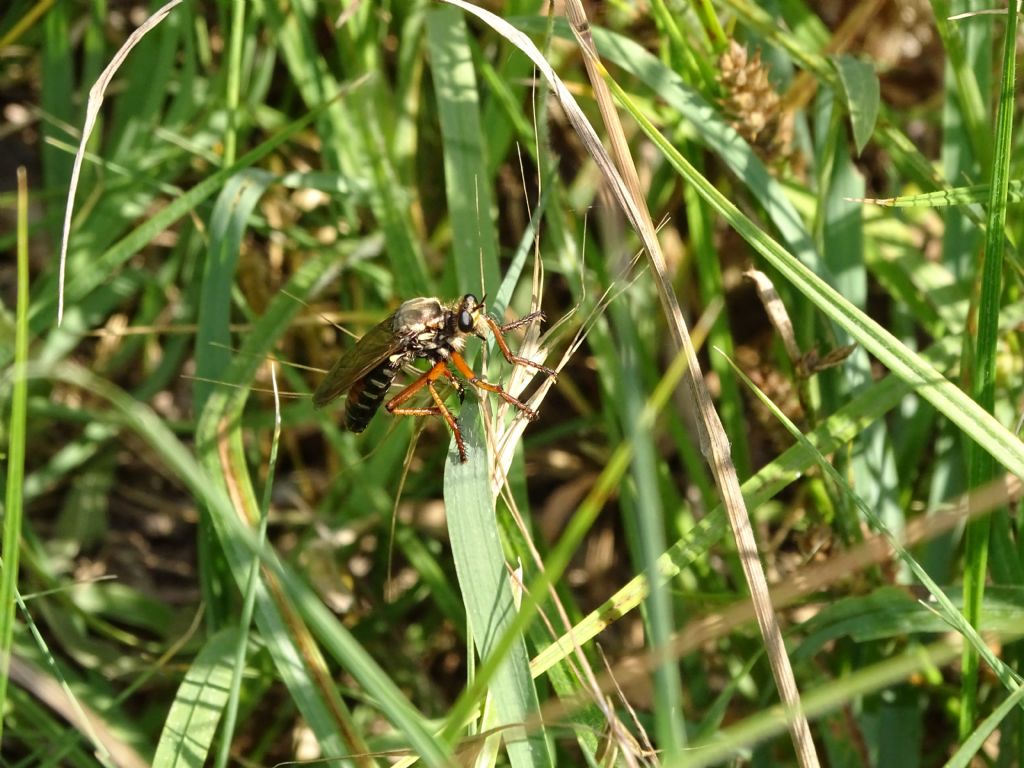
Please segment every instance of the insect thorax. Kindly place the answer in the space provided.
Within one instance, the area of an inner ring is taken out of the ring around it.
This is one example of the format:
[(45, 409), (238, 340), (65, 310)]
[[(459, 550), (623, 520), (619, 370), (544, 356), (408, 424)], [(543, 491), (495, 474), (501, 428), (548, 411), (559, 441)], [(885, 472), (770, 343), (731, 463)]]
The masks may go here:
[(395, 333), (406, 340), (401, 352), (393, 354), (390, 359), (391, 364), (398, 367), (416, 358), (426, 358), (435, 363), (441, 360), (447, 360), (453, 351), (461, 351), (464, 344), (464, 335), (458, 331), (453, 310), (434, 298), (421, 297), (405, 301), (395, 313), (392, 327)]

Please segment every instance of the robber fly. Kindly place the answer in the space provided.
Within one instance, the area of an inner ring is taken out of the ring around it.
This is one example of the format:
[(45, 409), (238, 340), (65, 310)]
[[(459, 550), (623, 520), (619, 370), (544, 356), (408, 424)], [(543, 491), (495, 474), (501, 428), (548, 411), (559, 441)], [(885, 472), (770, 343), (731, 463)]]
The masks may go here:
[[(508, 362), (531, 367), (555, 378), (554, 370), (513, 354), (502, 334), (544, 317), (540, 311), (501, 326), (486, 313), (484, 302), (470, 293), (460, 299), (444, 304), (438, 298), (421, 297), (407, 300), (391, 315), (364, 335), (353, 348), (335, 363), (313, 395), (313, 406), (320, 408), (347, 393), (345, 427), (354, 433), (362, 432), (378, 409), (398, 372), (416, 359), (425, 358), (431, 363), (431, 368), (385, 403), (385, 410), (394, 415), (424, 416), (437, 415), (443, 418), (454, 435), (461, 462), (466, 463), (467, 456), (460, 427), (435, 387), (435, 382), (442, 378), (449, 380), (463, 400), (464, 388), (451, 366), (472, 386), (495, 393), (533, 420), (538, 417), (535, 411), (508, 393), (499, 385), (485, 381), (472, 370), (462, 355), (467, 336), (474, 335), (484, 340), (488, 330), (493, 333), (503, 355)], [(408, 408), (404, 404), (425, 386), (428, 390), (434, 405)]]

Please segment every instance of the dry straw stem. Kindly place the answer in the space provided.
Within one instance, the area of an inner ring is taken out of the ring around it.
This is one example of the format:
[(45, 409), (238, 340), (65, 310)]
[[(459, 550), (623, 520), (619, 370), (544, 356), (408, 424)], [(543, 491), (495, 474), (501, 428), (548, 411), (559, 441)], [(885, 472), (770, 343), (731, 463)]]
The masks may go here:
[(76, 728), (95, 747), (97, 757), (123, 768), (145, 768), (150, 765), (121, 735), (109, 727), (103, 715), (74, 697), (48, 674), (39, 669), (29, 661), (17, 656), (11, 656), (9, 673), (11, 681), (30, 693), (38, 702), (47, 706), (66, 720), (71, 727)]
[(799, 695), (770, 598), (765, 577), (730, 453), (728, 440), (702, 379), (695, 352), (668, 277), (665, 263), (616, 112), (604, 78), (608, 75), (599, 60), (589, 32), (589, 24), (578, 0), (567, 2), (567, 14), (581, 48), (588, 71), (619, 165), (617, 169), (594, 130), (566, 87), (530, 39), (499, 17), (461, 0), (446, 0), (481, 19), (528, 56), (546, 78), (565, 113), (601, 171), (613, 194), (642, 242), (647, 253), (676, 351), (687, 358), (689, 365), (685, 379), (691, 399), (696, 404), (702, 453), (708, 457), (727, 511), (755, 608), (757, 618), (782, 701), (793, 717), (790, 730), (800, 765), (806, 768), (819, 765), (808, 723), (800, 708)]
[(698, 360), (668, 275), (666, 265), (612, 97), (605, 80), (608, 74), (600, 62), (580, 0), (570, 0), (567, 4), (567, 13), (584, 56), (584, 60), (618, 165), (627, 182), (628, 198), (620, 201), (632, 222), (643, 242), (649, 258), (661, 302), (678, 352), (686, 356), (689, 363), (684, 379), (698, 411), (698, 421), (706, 434), (701, 435), (701, 449), (710, 462), (731, 525), (757, 619), (782, 702), (791, 713), (790, 732), (800, 765), (809, 768), (819, 765), (808, 722), (801, 709), (799, 693), (774, 609), (730, 450), (729, 441), (704, 383)]
[(111, 81), (132, 50), (148, 32), (161, 23), (175, 6), (180, 4), (183, 0), (171, 0), (159, 9), (129, 36), (100, 75), (90, 90), (85, 121), (78, 149), (76, 153), (68, 192), (63, 229), (59, 269), (58, 326), (62, 323), (64, 304), (64, 288), (67, 252), (75, 195), (87, 144), (95, 125), (107, 89)]
[(771, 322), (782, 341), (788, 357), (794, 365), (798, 365), (803, 356), (796, 339), (794, 327), (782, 300), (769, 277), (759, 270), (751, 269), (742, 274), (754, 282), (758, 294)]

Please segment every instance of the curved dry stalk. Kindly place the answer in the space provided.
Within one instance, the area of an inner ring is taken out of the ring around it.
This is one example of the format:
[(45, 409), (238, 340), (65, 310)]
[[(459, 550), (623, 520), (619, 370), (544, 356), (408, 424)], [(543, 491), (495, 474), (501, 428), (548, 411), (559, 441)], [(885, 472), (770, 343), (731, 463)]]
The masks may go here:
[(801, 709), (799, 693), (771, 600), (746, 507), (730, 452), (729, 441), (704, 383), (694, 348), (669, 278), (654, 226), (640, 189), (639, 180), (605, 79), (606, 71), (600, 61), (589, 30), (589, 25), (579, 0), (569, 0), (566, 7), (570, 22), (584, 56), (585, 65), (608, 132), (618, 167), (604, 148), (597, 134), (564, 84), (529, 38), (496, 15), (461, 0), (444, 0), (478, 17), (527, 55), (545, 77), (566, 115), (604, 176), (609, 188), (644, 245), (652, 270), (675, 350), (689, 361), (688, 369), (684, 379), (689, 401), (694, 404), (701, 451), (709, 462), (729, 518), (741, 563), (753, 600), (757, 619), (781, 698), (791, 717), (790, 732), (801, 767), (811, 768), (819, 765), (808, 722)]
[(75, 197), (86, 147), (93, 130), (109, 84), (131, 51), (146, 34), (162, 22), (174, 7), (180, 4), (183, 0), (171, 0), (153, 14), (139, 27), (132, 33), (116, 53), (90, 90), (86, 116), (78, 149), (75, 156), (66, 205), (63, 227), (59, 268), (58, 307), (57, 326), (62, 324), (64, 306), (64, 288), (67, 252)]

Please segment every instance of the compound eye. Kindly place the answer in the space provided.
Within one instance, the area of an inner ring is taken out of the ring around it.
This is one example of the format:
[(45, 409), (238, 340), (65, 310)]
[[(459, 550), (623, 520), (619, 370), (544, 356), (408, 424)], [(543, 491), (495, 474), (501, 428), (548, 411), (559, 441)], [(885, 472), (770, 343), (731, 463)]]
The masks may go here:
[(462, 310), (459, 315), (458, 322), (459, 329), (461, 332), (468, 333), (472, 331), (475, 326), (474, 319), (471, 313), (466, 310)]

